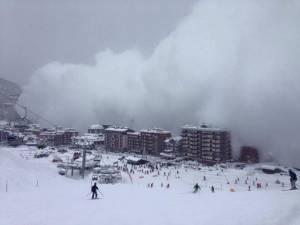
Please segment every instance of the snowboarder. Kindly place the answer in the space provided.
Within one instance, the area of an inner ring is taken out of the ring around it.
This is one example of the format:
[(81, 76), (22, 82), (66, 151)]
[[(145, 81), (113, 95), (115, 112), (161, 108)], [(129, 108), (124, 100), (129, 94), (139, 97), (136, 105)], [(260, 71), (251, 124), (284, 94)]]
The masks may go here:
[(197, 191), (201, 188), (200, 187), (198, 183), (196, 183), (193, 188), (194, 189), (193, 193), (199, 192)]
[(290, 168), (289, 173), (291, 185), (291, 190), (295, 190), (298, 188), (296, 186), (297, 176), (295, 172), (293, 172)]
[(98, 188), (96, 183), (94, 183), (94, 184), (91, 188), (92, 195), (92, 199), (97, 199), (98, 197), (98, 196), (97, 192)]

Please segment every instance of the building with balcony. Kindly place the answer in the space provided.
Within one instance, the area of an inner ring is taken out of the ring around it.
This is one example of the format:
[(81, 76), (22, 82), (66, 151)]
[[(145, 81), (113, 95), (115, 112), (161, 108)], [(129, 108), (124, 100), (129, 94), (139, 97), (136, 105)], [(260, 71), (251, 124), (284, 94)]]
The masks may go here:
[(133, 130), (131, 130), (128, 128), (112, 127), (108, 127), (110, 128), (105, 129), (105, 146), (106, 150), (116, 152), (122, 152), (127, 151), (128, 147), (127, 134), (129, 132), (133, 132)]
[(144, 153), (142, 152), (141, 137), (141, 133), (139, 132), (129, 132), (127, 133), (128, 149), (131, 153), (132, 152), (139, 154), (140, 154)]
[(187, 157), (193, 160), (196, 160), (203, 163), (208, 164), (213, 164), (218, 163), (225, 162), (231, 159), (231, 141), (230, 132), (224, 129), (219, 128), (209, 127), (207, 125), (197, 126), (189, 126), (187, 125), (182, 127), (181, 135), (182, 137), (182, 148)]
[(141, 135), (141, 142), (142, 152), (143, 154), (158, 155), (166, 148), (166, 145), (165, 140), (171, 137), (171, 133), (172, 132), (157, 128), (155, 128), (153, 129), (142, 130), (140, 131)]

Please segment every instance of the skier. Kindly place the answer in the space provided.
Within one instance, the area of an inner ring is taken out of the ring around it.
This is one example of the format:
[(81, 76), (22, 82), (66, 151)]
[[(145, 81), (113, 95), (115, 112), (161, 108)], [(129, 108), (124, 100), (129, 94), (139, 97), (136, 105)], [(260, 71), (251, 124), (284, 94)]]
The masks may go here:
[(298, 188), (296, 186), (297, 176), (295, 172), (293, 172), (290, 168), (289, 173), (291, 185), (291, 190), (295, 190)]
[(201, 188), (200, 187), (198, 183), (196, 183), (193, 188), (194, 189), (193, 193), (199, 192), (197, 191)]
[(211, 186), (211, 192), (214, 193), (215, 191), (215, 190), (214, 186)]
[(94, 183), (94, 184), (91, 188), (92, 195), (92, 199), (97, 199), (98, 198), (97, 193), (98, 188), (96, 183)]

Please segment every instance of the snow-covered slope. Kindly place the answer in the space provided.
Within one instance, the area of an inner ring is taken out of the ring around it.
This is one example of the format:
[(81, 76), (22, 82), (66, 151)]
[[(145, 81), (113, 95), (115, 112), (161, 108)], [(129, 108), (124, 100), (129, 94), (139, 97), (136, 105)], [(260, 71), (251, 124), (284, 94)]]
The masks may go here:
[[(241, 185), (236, 187), (236, 192), (228, 192), (229, 186), (224, 185), (222, 191), (218, 189), (214, 195), (204, 188), (197, 194), (191, 194), (192, 183), (199, 174), (192, 171), (181, 171), (186, 173), (184, 180), (167, 178), (171, 185), (169, 189), (160, 187), (158, 183), (165, 182), (163, 175), (157, 178), (154, 188), (147, 188), (146, 184), (151, 180), (150, 176), (143, 178), (138, 178), (139, 174), (133, 174), (133, 184), (128, 182), (115, 185), (101, 185), (100, 190), (104, 194), (104, 198), (97, 200), (89, 200), (90, 184), (90, 179), (83, 180), (71, 179), (58, 175), (55, 167), (46, 159), (27, 159), (20, 157), (20, 152), (28, 151), (25, 147), (16, 150), (0, 148), (0, 225), (94, 225), (98, 224), (121, 225), (151, 225), (155, 224), (162, 225), (204, 224), (209, 225), (267, 225), (300, 225), (300, 197), (299, 191), (283, 191), (273, 188), (247, 192)], [(237, 176), (238, 171), (226, 171), (227, 180)], [(212, 182), (212, 171), (203, 172), (211, 182), (217, 183), (217, 178)], [(5, 192), (5, 184), (8, 179), (8, 192)]]

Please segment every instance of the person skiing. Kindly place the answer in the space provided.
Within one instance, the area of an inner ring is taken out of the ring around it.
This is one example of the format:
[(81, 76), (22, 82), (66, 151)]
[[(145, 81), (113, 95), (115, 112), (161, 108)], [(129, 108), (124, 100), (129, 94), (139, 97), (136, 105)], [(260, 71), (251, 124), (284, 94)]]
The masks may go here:
[(199, 192), (197, 191), (201, 188), (200, 187), (198, 183), (196, 183), (193, 188), (194, 189), (193, 193)]
[(214, 186), (211, 186), (211, 192), (214, 193), (215, 191), (215, 190)]
[(92, 199), (97, 199), (98, 197), (98, 196), (97, 192), (98, 188), (96, 183), (94, 183), (94, 184), (91, 188), (92, 195)]
[(289, 173), (291, 185), (291, 190), (295, 190), (298, 188), (296, 186), (297, 176), (295, 172), (293, 172), (290, 168)]

